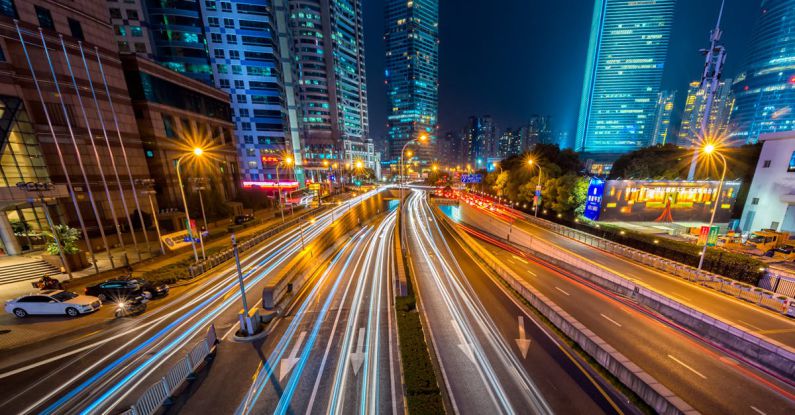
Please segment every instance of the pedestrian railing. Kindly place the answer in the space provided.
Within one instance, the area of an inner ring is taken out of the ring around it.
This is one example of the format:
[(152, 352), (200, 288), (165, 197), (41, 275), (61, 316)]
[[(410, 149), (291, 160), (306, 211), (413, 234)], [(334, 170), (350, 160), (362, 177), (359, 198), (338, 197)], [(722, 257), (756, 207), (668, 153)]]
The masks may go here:
[[(242, 242), (238, 242), (238, 250), (241, 253), (255, 246), (281, 232), (300, 223), (307, 220), (307, 218), (315, 215), (325, 208), (318, 207), (297, 217), (275, 226), (252, 237)], [(233, 258), (234, 254), (232, 248), (230, 247), (208, 257), (205, 259), (187, 268), (191, 279), (206, 272), (220, 265)]]
[(662, 271), (716, 290), (783, 314), (795, 317), (795, 299), (762, 289), (748, 293), (747, 285), (704, 270), (698, 270), (697, 268), (642, 251), (602, 238), (543, 219), (525, 215), (526, 219), (541, 227), (583, 243), (632, 260)]
[(149, 387), (131, 407), (121, 414), (125, 415), (151, 415), (158, 411), (173, 395), (195, 372), (213, 351), (217, 340), (214, 325), (211, 325), (204, 340), (194, 346), (187, 355), (169, 370), (165, 376)]

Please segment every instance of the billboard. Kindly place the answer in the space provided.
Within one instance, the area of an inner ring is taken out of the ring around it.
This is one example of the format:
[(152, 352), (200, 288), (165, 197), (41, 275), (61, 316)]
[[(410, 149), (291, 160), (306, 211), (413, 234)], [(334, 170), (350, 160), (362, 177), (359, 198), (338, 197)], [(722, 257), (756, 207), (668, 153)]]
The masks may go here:
[[(726, 223), (730, 221), (733, 209), (741, 183), (740, 181), (724, 181), (720, 196), (717, 195), (719, 181), (653, 180), (604, 180), (592, 179), (584, 214), (588, 219), (607, 221), (654, 222), (709, 222), (713, 207), (717, 200), (717, 209), (714, 223)], [(602, 182), (601, 194), (598, 187), (599, 182)]]
[(461, 182), (464, 183), (474, 184), (481, 183), (483, 177), (479, 174), (466, 174), (461, 176)]

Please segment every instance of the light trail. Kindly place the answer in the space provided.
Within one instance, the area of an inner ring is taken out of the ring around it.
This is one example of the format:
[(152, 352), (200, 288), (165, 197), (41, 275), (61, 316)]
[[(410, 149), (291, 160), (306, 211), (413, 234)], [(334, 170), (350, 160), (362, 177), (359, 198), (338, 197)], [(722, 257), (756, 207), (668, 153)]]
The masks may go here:
[[(174, 335), (176, 330), (188, 328), (172, 341), (165, 344), (165, 348), (153, 354), (87, 406), (81, 413), (89, 413), (97, 411), (124, 387), (129, 385), (138, 375), (138, 385), (169, 357), (176, 353), (187, 340), (196, 335), (201, 328), (236, 302), (241, 295), (237, 292), (207, 313), (195, 323), (187, 327), (190, 320), (200, 317), (200, 312), (231, 290), (238, 290), (233, 268), (214, 278), (213, 283), (220, 282), (212, 289), (161, 317), (162, 318), (172, 317), (191, 306), (197, 305), (146, 340), (115, 360), (42, 411), (43, 414), (50, 414), (61, 410), (69, 402), (82, 393), (91, 390), (90, 394), (95, 394), (100, 389), (97, 384), (105, 375), (118, 376), (122, 370), (118, 370), (127, 361), (126, 370), (135, 362), (130, 359), (145, 357), (144, 350), (163, 344), (167, 335)], [(248, 280), (249, 287), (261, 281), (272, 271), (292, 255), (300, 252), (299, 230), (292, 229), (255, 251), (245, 262), (260, 262), (244, 274), (244, 279)], [(307, 226), (304, 231), (304, 240), (311, 242), (328, 226), (332, 224), (331, 220), (334, 215), (339, 216), (364, 200), (384, 190), (380, 188), (349, 199), (347, 206), (340, 206), (319, 215), (316, 222)], [(97, 368), (113, 356), (116, 352), (106, 355), (44, 396), (23, 411), (31, 412)], [(135, 388), (129, 387), (125, 393), (103, 411), (108, 412)], [(123, 347), (129, 347), (155, 326), (126, 343)], [(262, 250), (268, 250), (264, 259), (260, 261)], [(271, 262), (268, 267), (260, 272), (260, 268)], [(218, 289), (214, 295), (212, 290)]]
[[(412, 230), (421, 247), (420, 252), (430, 267), (435, 284), (448, 308), (469, 344), (479, 372), (493, 399), (499, 399), (497, 406), (507, 413), (514, 412), (509, 400), (480, 343), (463, 312), (453, 299), (455, 295), (473, 318), (475, 324), (486, 334), (485, 339), (494, 351), (500, 362), (520, 387), (527, 392), (526, 396), (535, 413), (552, 413), (551, 409), (510, 348), (496, 329), (477, 298), (470, 295), (471, 289), (465, 279), (456, 277), (465, 275), (458, 264), (454, 261), (455, 271), (445, 258), (455, 258), (446, 240), (442, 239), (446, 255), (439, 249), (432, 236), (430, 227), (433, 226), (437, 235), (443, 234), (425, 199), (424, 193), (414, 192), (410, 197), (408, 204)], [(433, 258), (440, 265), (440, 270), (435, 269)], [(432, 259), (429, 252), (434, 254)]]

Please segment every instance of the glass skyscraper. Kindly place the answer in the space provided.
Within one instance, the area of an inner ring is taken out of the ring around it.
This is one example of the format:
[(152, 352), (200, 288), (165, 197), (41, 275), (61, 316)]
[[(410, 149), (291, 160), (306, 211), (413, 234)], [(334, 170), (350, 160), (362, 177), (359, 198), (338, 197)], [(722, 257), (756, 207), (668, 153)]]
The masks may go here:
[(576, 141), (576, 149), (585, 153), (620, 154), (650, 145), (654, 133), (658, 95), (673, 22), (675, 0), (628, 1), (624, 0), (596, 0), (586, 64), (582, 99), (580, 107)]
[(732, 138), (738, 141), (752, 143), (756, 142), (761, 134), (795, 130), (795, 0), (763, 0), (761, 4), (760, 13), (752, 36), (751, 49), (744, 71), (737, 76), (732, 87), (735, 98), (735, 104), (731, 119), (732, 129)]
[[(389, 105), (388, 124), (388, 150), (390, 160), (398, 160), (401, 149), (406, 142), (424, 135), (428, 136), (431, 143), (435, 142), (437, 131), (438, 89), (438, 28), (439, 6), (438, 0), (387, 0), (385, 11), (386, 25), (385, 42), (386, 66), (385, 75)], [(432, 145), (421, 145), (417, 150), (420, 161), (426, 163), (432, 158)]]

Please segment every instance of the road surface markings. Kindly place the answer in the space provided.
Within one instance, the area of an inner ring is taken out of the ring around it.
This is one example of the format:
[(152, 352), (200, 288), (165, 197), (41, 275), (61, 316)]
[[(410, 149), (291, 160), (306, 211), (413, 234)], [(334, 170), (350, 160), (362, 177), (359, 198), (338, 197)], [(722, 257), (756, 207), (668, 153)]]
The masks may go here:
[(785, 329), (776, 329), (764, 330), (760, 330), (756, 333), (763, 334), (782, 334), (795, 332), (795, 328), (787, 328)]
[(570, 294), (564, 290), (556, 286), (555, 285), (555, 289), (556, 289), (564, 294), (568, 296), (570, 296)]
[(736, 321), (750, 328), (757, 330), (762, 330), (761, 327), (756, 326), (743, 320), (739, 320), (739, 319)]
[(683, 300), (689, 302), (693, 301), (690, 298), (683, 296), (671, 293), (666, 293), (667, 295), (676, 299)]
[(750, 406), (751, 409), (758, 413), (762, 415), (766, 415), (766, 413), (757, 408), (753, 406)]
[(702, 374), (688, 365), (681, 361), (675, 357), (669, 354), (668, 353), (668, 357), (681, 365), (697, 375), (704, 379), (708, 378)]
[(619, 327), (622, 327), (622, 325), (616, 321), (605, 315), (600, 313), (601, 316), (610, 322)]
[(456, 320), (452, 318), (451, 323), (456, 333), (460, 340), (459, 347), (468, 359), (474, 364), (476, 363), (472, 349), (470, 345), (467, 341), (461, 328)]
[(286, 358), (281, 359), (279, 370), (279, 381), (281, 382), (285, 377), (300, 360), (297, 356), (301, 345), (307, 333), (306, 331), (302, 331), (299, 336), (291, 351), (290, 355)]
[(509, 259), (507, 259), (508, 262), (514, 265), (515, 265), (517, 264), (513, 261)]
[(519, 336), (516, 340), (517, 345), (519, 348), (523, 358), (526, 358), (531, 342), (531, 340), (526, 338), (525, 326), (524, 321), (524, 316), (520, 315), (518, 317), (518, 328)]
[(529, 264), (529, 262), (515, 255), (512, 255), (513, 258), (525, 264)]
[(364, 361), (364, 343), (366, 332), (365, 327), (360, 327), (358, 335), (357, 347), (353, 353), (351, 353), (349, 358), (354, 372), (354, 376), (358, 376), (358, 371), (361, 367)]

